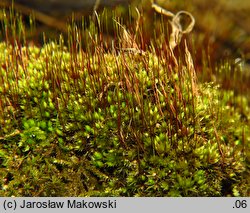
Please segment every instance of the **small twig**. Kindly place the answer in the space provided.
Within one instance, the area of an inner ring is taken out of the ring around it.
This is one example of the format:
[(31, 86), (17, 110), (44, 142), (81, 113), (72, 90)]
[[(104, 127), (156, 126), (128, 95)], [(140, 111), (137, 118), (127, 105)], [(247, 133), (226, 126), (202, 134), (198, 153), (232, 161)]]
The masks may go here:
[(152, 3), (152, 8), (156, 10), (155, 11), (166, 16), (173, 17), (175, 16), (173, 13), (161, 7), (155, 3)]
[[(173, 50), (180, 42), (183, 34), (186, 34), (191, 32), (195, 24), (195, 20), (191, 13), (190, 13), (186, 11), (180, 11), (176, 14), (173, 13), (163, 8), (156, 4), (157, 3), (152, 2), (152, 8), (157, 12), (166, 16), (168, 16), (172, 18), (172, 19), (170, 22), (172, 28), (172, 32), (170, 36), (170, 42), (169, 40), (170, 49)], [(190, 21), (189, 25), (185, 28), (183, 30), (183, 27), (181, 23), (180, 22), (181, 16), (182, 16), (185, 15), (189, 17)]]

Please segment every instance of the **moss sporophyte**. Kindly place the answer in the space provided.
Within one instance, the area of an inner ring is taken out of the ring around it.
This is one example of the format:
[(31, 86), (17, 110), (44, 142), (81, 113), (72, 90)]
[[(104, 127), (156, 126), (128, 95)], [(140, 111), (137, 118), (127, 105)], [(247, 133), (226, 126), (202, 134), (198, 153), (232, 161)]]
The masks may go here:
[[(102, 41), (102, 34), (95, 29), (86, 33), (77, 28), (77, 25), (69, 26), (68, 42), (64, 41), (64, 35), (57, 40), (46, 42), (40, 47), (22, 42), (14, 35), (14, 42), (7, 37), (0, 45), (0, 177), (0, 196), (240, 196), (249, 196), (249, 111), (246, 99), (236, 97), (233, 92), (221, 90), (215, 83), (201, 83), (196, 76), (195, 67), (187, 38), (176, 41), (176, 47), (171, 49), (166, 41), (160, 47), (155, 44), (153, 38), (150, 45), (143, 48), (143, 35), (139, 36), (141, 30), (138, 24), (140, 15), (137, 11), (135, 27), (130, 29), (117, 20), (113, 22), (117, 30), (113, 47), (107, 50)], [(136, 44), (130, 52), (120, 44), (124, 34)], [(243, 112), (248, 119), (242, 119)], [(181, 49), (177, 55), (177, 48)], [(91, 27), (96, 27), (92, 22)]]

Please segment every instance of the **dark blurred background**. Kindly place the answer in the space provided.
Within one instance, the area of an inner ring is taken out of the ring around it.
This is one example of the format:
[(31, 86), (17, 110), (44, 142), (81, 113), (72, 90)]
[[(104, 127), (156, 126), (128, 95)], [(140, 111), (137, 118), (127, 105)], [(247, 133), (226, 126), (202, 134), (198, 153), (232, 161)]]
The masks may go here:
[(68, 15), (72, 12), (82, 11), (84, 14), (88, 14), (92, 12), (94, 7), (112, 7), (120, 4), (125, 5), (127, 4), (131, 1), (129, 0), (80, 0), (15, 0), (15, 2), (32, 8), (45, 13), (58, 17)]

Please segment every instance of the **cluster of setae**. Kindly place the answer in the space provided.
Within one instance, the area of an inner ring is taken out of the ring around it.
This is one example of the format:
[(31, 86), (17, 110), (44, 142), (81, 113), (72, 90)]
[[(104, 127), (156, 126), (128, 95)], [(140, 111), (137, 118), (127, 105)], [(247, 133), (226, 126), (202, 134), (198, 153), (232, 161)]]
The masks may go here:
[[(66, 45), (62, 35), (58, 41), (48, 42), (41, 47), (24, 44), (15, 36), (14, 42), (7, 39), (0, 46), (0, 196), (228, 196), (249, 196), (248, 179), (250, 130), (246, 120), (242, 119), (239, 111), (228, 104), (234, 98), (231, 92), (222, 92), (214, 83), (199, 83), (196, 77), (191, 55), (186, 42), (178, 60), (172, 50), (165, 45), (162, 49), (151, 44), (143, 51), (121, 47), (107, 51), (104, 47), (99, 35), (94, 31), (84, 35), (89, 37), (87, 48), (82, 49), (82, 34), (77, 31), (77, 27), (69, 28), (71, 33)], [(117, 36), (125, 33), (127, 40), (130, 35), (123, 27), (117, 27)]]

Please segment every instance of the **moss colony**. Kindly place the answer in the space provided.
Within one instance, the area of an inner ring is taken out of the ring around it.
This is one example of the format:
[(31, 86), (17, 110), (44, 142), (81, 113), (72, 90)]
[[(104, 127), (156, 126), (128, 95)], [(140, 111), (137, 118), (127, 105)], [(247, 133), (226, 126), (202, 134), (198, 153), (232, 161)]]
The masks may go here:
[(65, 45), (61, 36), (60, 42), (49, 42), (40, 48), (30, 45), (22, 45), (17, 40), (0, 43), (0, 196), (249, 196), (249, 146), (250, 138), (248, 102), (245, 98), (236, 96), (230, 91), (221, 91), (214, 83), (198, 83), (190, 53), (186, 45), (182, 52), (182, 56), (177, 60), (173, 52), (166, 47), (157, 53), (153, 44), (144, 52), (117, 50), (104, 52), (101, 44), (94, 43), (95, 48), (88, 51), (79, 50), (78, 36), (70, 45)]

